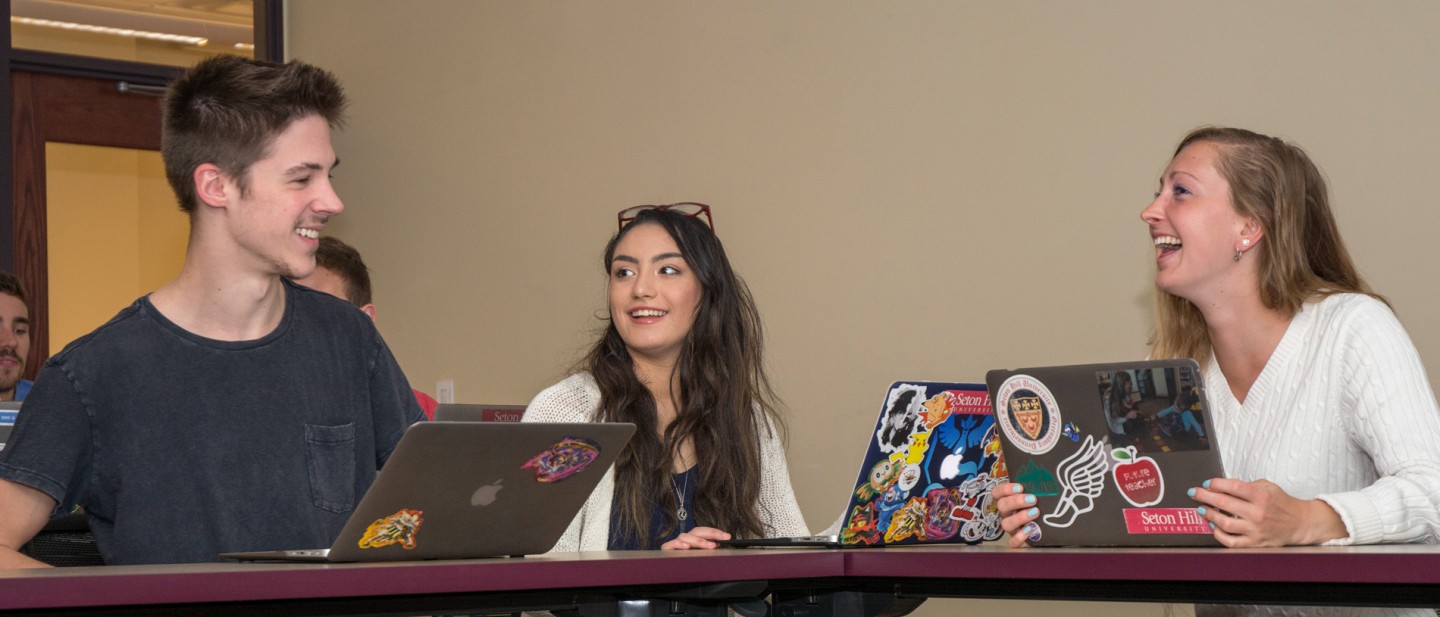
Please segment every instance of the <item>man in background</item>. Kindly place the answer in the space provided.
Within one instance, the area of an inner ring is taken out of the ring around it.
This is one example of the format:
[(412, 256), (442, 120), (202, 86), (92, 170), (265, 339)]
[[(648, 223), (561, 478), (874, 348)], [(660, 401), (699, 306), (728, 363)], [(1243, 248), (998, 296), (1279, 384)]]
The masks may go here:
[(0, 401), (23, 401), (31, 388), (32, 382), (22, 378), (25, 368), (30, 346), (30, 322), (26, 295), (22, 284), (14, 274), (0, 270)]
[[(309, 276), (293, 279), (298, 284), (347, 300), (375, 321), (377, 312), (372, 300), (372, 289), (368, 268), (355, 248), (332, 236), (321, 237), (315, 254), (316, 268)], [(438, 401), (416, 388), (413, 392), (419, 404), (429, 418), (433, 419), (434, 411)]]

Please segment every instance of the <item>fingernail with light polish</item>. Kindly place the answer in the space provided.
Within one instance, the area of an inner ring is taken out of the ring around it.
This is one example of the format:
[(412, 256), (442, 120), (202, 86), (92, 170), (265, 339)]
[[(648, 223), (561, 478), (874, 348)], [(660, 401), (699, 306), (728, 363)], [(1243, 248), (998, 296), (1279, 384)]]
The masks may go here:
[(1197, 508), (1197, 511), (1200, 516), (1205, 516), (1207, 512), (1206, 508), (1202, 506)]
[(1038, 516), (1038, 508), (1030, 508), (1026, 513), (1027, 517), (1031, 517), (1032, 518)]
[(1192, 498), (1195, 497), (1196, 493), (1196, 489), (1195, 488), (1191, 488), (1187, 490), (1187, 496)]
[(1037, 502), (1035, 496), (1031, 495), (1027, 495), (1025, 498), (1025, 503), (1028, 505), (1033, 505)]
[(1206, 489), (1210, 489), (1211, 481), (1207, 480), (1202, 483), (1202, 487)]
[(1021, 493), (1023, 489), (1022, 485), (1018, 484), (1012, 484), (1012, 493), (1016, 494)]

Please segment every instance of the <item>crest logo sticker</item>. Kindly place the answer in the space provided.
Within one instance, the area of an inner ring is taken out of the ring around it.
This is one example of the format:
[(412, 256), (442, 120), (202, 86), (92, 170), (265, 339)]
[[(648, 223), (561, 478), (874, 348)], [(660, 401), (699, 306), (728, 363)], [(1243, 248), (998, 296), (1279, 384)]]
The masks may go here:
[(1044, 407), (1038, 396), (1017, 396), (1009, 399), (1010, 412), (1015, 419), (1018, 425), (1031, 440), (1039, 437), (1043, 422)]
[(1061, 434), (1061, 419), (1060, 410), (1051, 392), (1038, 380), (1027, 375), (1013, 375), (998, 388), (995, 403), (996, 418), (1008, 438), (1021, 450), (1031, 454), (1043, 454), (1054, 448)]

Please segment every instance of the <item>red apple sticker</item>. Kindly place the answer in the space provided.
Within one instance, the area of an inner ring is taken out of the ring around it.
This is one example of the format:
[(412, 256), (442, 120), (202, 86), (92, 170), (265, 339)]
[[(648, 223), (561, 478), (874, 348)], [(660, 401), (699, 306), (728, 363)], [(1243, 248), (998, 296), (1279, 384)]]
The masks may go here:
[(1115, 462), (1112, 468), (1112, 474), (1118, 489), (1127, 501), (1137, 507), (1144, 507), (1156, 504), (1163, 498), (1164, 490), (1163, 478), (1159, 469), (1154, 460), (1147, 456), (1139, 456), (1133, 446), (1111, 450), (1111, 455)]

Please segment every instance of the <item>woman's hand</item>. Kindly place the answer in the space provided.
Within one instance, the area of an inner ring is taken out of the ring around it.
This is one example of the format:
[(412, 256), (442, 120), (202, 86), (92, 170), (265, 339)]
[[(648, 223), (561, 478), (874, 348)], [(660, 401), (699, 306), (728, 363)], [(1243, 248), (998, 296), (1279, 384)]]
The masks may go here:
[(1202, 505), (1198, 509), (1200, 514), (1210, 522), (1215, 538), (1227, 547), (1269, 547), (1293, 545), (1312, 545), (1348, 536), (1345, 526), (1337, 513), (1325, 502), (1318, 500), (1302, 500), (1291, 496), (1273, 482), (1262, 480), (1251, 482), (1222, 478), (1216, 478), (1205, 482), (1202, 487), (1188, 490), (1187, 494)]
[(995, 500), (996, 506), (1002, 517), (1002, 529), (1009, 534), (1008, 545), (1012, 548), (1028, 547), (1026, 540), (1030, 531), (1027, 525), (1039, 525), (1033, 522), (1040, 514), (1035, 506), (1036, 498), (1032, 495), (1025, 494), (1020, 483), (1004, 482), (997, 485), (992, 491), (992, 496)]
[(663, 544), (661, 550), (714, 549), (718, 547), (714, 540), (730, 540), (731, 534), (715, 528), (701, 526), (692, 529)]

